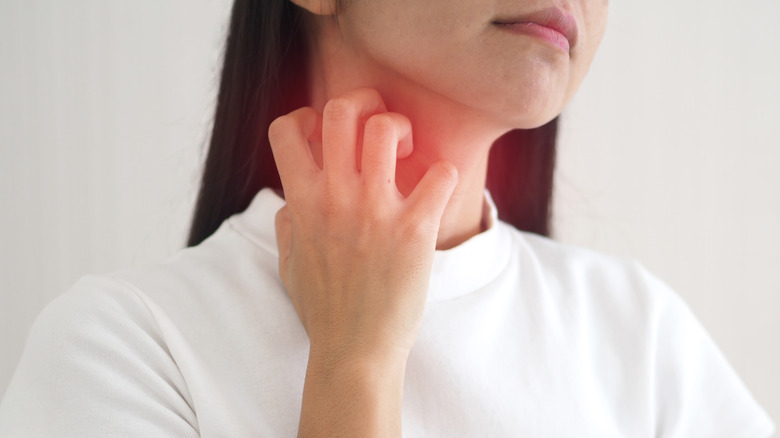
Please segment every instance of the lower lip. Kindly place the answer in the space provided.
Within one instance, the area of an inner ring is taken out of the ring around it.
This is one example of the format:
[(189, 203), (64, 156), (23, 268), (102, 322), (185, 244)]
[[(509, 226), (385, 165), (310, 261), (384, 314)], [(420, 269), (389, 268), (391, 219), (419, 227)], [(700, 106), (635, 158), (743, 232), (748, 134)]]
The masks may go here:
[(561, 33), (553, 29), (534, 23), (499, 23), (498, 26), (507, 30), (513, 33), (518, 34), (533, 36), (543, 39), (552, 43), (563, 50), (569, 53), (570, 47), (568, 39)]

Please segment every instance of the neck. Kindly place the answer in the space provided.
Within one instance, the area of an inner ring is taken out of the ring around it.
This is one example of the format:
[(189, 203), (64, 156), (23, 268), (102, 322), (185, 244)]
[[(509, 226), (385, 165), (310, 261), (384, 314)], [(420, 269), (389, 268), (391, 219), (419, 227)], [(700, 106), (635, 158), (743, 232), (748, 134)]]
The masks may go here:
[[(448, 99), (418, 84), (409, 81), (391, 72), (366, 63), (350, 49), (339, 44), (340, 38), (331, 36), (318, 38), (309, 63), (310, 81), (310, 105), (321, 113), (327, 101), (353, 89), (367, 87), (376, 89), (384, 99), (388, 111), (400, 113), (409, 118), (412, 125), (413, 151), (411, 155), (397, 162), (396, 183), (399, 190), (404, 196), (408, 196), (431, 165), (437, 161), (448, 160), (458, 168), (459, 181), (442, 217), (437, 240), (437, 249), (448, 249), (456, 246), (482, 231), (484, 194), (489, 150), (494, 141), (506, 131), (466, 106)], [(322, 32), (329, 32), (326, 23)]]

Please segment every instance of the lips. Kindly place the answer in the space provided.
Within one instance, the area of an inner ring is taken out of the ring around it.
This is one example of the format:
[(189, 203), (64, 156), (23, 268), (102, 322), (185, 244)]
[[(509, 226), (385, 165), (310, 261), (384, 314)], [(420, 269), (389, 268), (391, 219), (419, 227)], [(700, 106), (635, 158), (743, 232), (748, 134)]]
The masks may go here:
[(568, 41), (570, 48), (576, 45), (578, 33), (576, 21), (572, 15), (558, 8), (553, 7), (517, 17), (502, 18), (492, 22), (498, 26), (508, 27), (530, 23), (554, 30), (564, 36)]

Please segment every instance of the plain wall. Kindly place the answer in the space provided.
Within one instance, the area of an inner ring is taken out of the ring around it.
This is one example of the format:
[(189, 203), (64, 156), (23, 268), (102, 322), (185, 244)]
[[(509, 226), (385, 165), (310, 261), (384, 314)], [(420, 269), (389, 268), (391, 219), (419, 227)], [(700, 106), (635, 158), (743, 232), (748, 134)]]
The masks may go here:
[[(562, 116), (555, 200), (555, 237), (561, 241), (636, 258), (673, 287), (687, 301), (759, 401), (777, 423), (780, 418), (780, 352), (778, 348), (780, 296), (780, 125), (780, 1), (764, 0), (745, 2), (659, 0), (651, 2), (612, 2), (607, 33), (583, 87)], [(230, 4), (225, 0), (136, 1), (78, 0), (1, 0), (0, 5), (0, 259), (0, 394), (5, 390), (23, 348), (27, 331), (43, 306), (85, 274), (106, 272), (166, 258), (184, 245), (213, 112), (221, 46)]]

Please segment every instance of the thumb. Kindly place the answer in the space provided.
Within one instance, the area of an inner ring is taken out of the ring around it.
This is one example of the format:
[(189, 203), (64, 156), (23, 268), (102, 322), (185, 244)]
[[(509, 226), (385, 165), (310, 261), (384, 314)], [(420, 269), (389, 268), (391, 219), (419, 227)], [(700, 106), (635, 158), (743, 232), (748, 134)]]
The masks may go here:
[[(291, 218), (287, 204), (279, 210), (275, 216), (275, 226), (277, 245), (279, 256), (279, 273), (282, 281), (301, 322), (305, 322), (305, 316), (299, 302), (299, 298), (289, 286), (289, 263), (291, 248), (292, 230)], [(304, 323), (304, 329), (308, 332), (308, 326)]]

